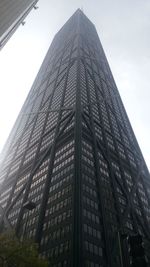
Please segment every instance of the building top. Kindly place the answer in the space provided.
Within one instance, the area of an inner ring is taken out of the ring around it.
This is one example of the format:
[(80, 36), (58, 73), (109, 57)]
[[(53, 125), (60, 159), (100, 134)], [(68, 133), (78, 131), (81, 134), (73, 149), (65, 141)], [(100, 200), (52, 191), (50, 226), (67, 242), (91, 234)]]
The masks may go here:
[[(95, 28), (95, 26), (84, 13), (82, 9), (78, 8), (73, 14), (66, 22), (59, 30), (55, 35), (55, 38), (58, 34), (59, 36), (61, 32), (65, 27), (66, 29), (66, 25), (70, 23), (69, 22), (73, 20), (73, 19), (79, 21), (80, 21), (80, 18), (81, 16), (86, 18), (86, 22), (89, 21), (91, 26), (92, 24)], [(77, 27), (77, 24), (76, 25)]]

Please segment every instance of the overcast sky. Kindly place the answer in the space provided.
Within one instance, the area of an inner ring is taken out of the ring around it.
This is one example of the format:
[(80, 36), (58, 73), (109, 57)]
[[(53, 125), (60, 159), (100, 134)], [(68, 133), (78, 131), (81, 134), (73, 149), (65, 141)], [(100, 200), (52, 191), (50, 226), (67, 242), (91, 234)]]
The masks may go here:
[(150, 112), (150, 91), (149, 87), (150, 81), (150, 0), (53, 0), (39, 0), (39, 9), (33, 10), (26, 19), (26, 24), (19, 28), (0, 53), (0, 150), (1, 150), (12, 127), (30, 88), (52, 40), (55, 34), (75, 11), (78, 8), (83, 8), (84, 12), (95, 25), (96, 27), (115, 79), (133, 128), (147, 164), (150, 170), (150, 144), (149, 140), (150, 132), (149, 116)]

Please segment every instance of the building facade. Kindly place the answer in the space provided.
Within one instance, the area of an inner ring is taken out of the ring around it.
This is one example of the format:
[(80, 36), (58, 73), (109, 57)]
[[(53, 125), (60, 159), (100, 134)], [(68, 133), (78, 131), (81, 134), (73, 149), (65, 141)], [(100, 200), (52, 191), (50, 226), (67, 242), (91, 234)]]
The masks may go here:
[[(37, 76), (17, 119), (3, 151), (3, 157), (0, 177), (4, 181), (1, 188), (0, 203), (2, 211), (1, 216), (13, 226), (19, 236), (33, 238), (40, 244), (41, 255), (50, 259), (51, 266), (56, 267), (64, 266), (81, 267), (123, 267), (120, 251), (120, 244), (122, 237), (128, 234), (141, 234), (147, 241), (150, 236), (149, 226), (150, 218), (150, 184), (149, 173), (132, 129), (96, 31), (94, 26), (81, 10), (77, 10), (56, 35), (45, 58)], [(31, 209), (26, 208), (29, 203), (34, 203), (35, 207)]]
[(23, 21), (28, 14), (32, 9), (34, 7), (38, 0), (10, 0), (12, 1), (6, 0), (0, 0), (0, 49), (4, 46), (9, 39)]

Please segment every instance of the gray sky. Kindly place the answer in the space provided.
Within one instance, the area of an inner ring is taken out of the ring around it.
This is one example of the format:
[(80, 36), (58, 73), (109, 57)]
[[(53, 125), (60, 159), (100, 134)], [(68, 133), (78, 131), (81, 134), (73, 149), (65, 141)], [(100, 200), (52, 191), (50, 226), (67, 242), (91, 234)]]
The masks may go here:
[(150, 78), (150, 21), (149, 17), (150, 11), (150, 0), (54, 0), (39, 0), (39, 10), (33, 10), (26, 19), (26, 24), (20, 27), (0, 53), (0, 150), (1, 150), (11, 129), (36, 75), (49, 46), (55, 34), (75, 11), (78, 8), (83, 8), (84, 12), (95, 25), (96, 27), (112, 71), (131, 123), (147, 164), (150, 170), (150, 144), (149, 140), (150, 132), (149, 116), (150, 110), (150, 92), (149, 88)]

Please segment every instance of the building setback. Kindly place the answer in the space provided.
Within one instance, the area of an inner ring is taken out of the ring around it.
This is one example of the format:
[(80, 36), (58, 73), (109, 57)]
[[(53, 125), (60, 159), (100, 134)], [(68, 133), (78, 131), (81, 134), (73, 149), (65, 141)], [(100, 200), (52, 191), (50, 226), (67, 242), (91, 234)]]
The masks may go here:
[[(14, 227), (19, 236), (33, 238), (40, 244), (40, 249), (42, 256), (50, 258), (51, 266), (94, 267), (126, 267), (130, 266), (128, 261), (121, 265), (126, 257), (124, 248), (126, 235), (141, 234), (146, 241), (150, 238), (149, 224), (150, 220), (150, 184), (149, 173), (134, 134), (118, 91), (94, 25), (88, 19), (81, 10), (77, 10), (56, 35), (47, 54), (7, 141), (3, 151), (3, 158), (0, 176), (4, 181), (1, 189), (0, 200), (1, 210), (4, 220)], [(30, 209), (26, 207), (32, 203), (37, 206)]]
[(0, 0), (0, 49), (3, 47), (22, 22), (38, 1), (39, 0)]

